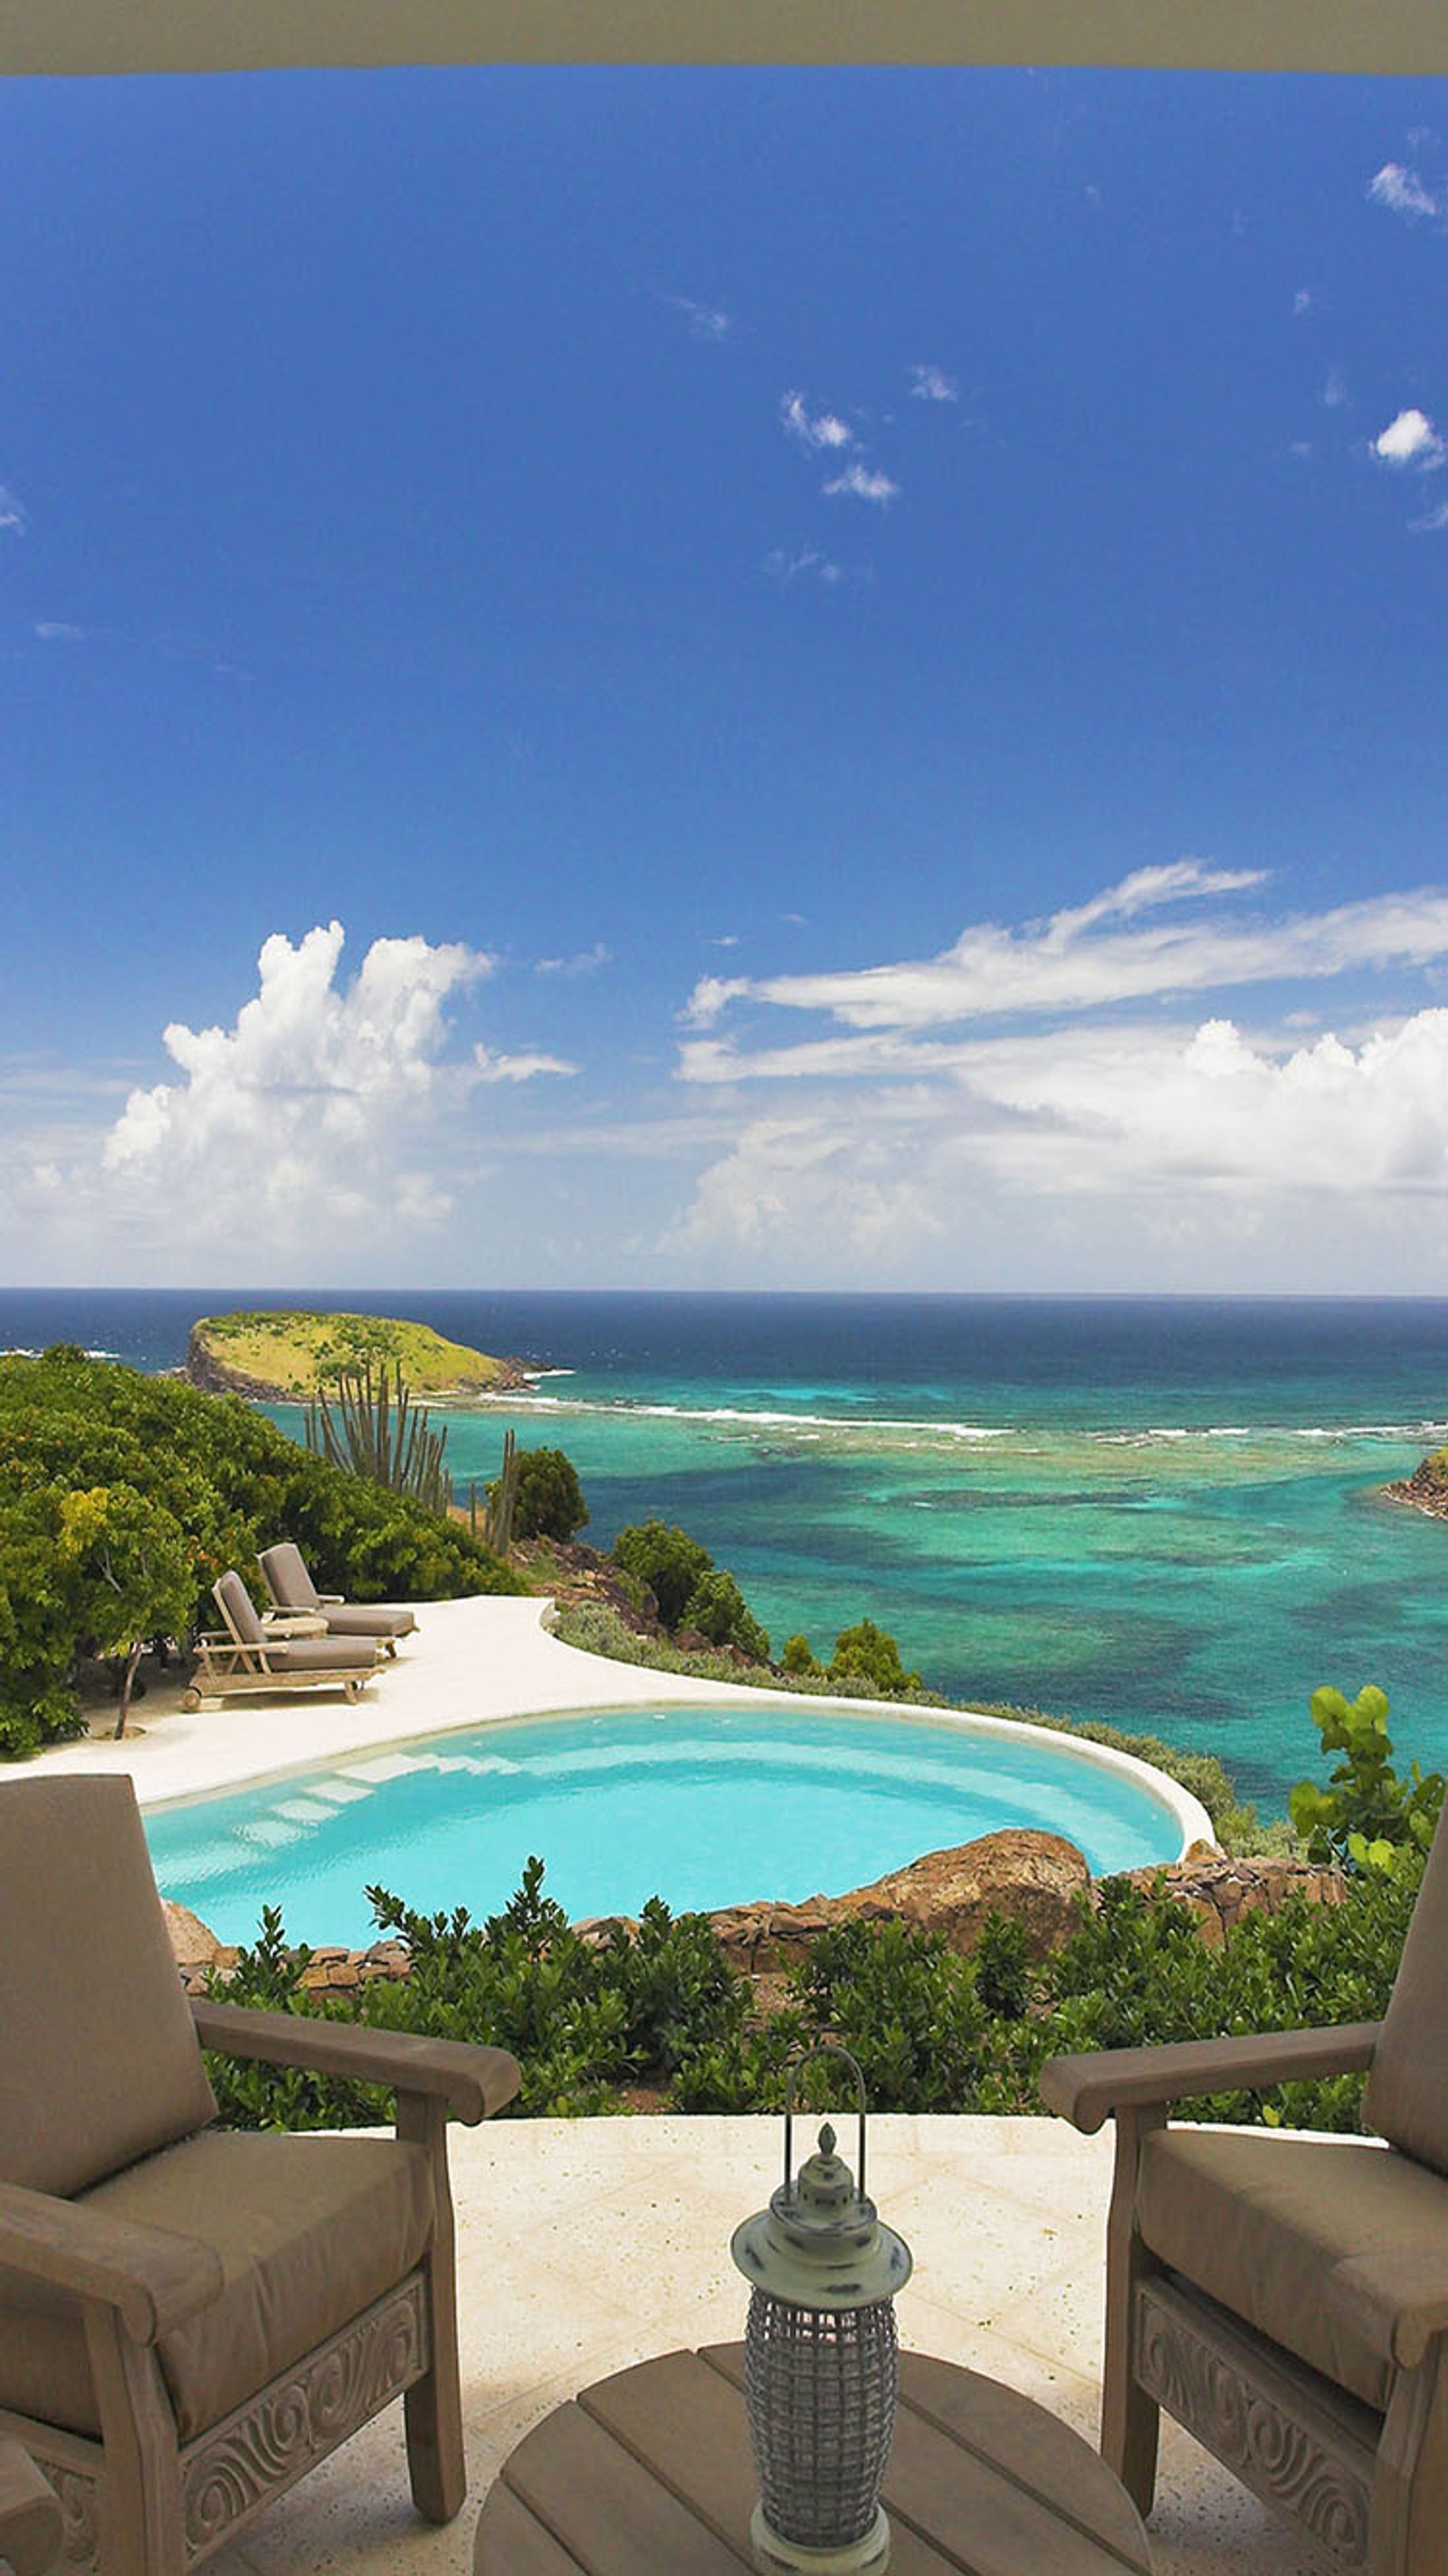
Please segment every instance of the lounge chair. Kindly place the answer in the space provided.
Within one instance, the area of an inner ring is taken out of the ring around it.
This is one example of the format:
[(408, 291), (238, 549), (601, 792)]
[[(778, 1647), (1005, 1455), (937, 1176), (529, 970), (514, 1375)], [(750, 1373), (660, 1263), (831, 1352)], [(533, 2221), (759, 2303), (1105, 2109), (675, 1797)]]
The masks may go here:
[(198, 1639), (192, 1680), (182, 1699), (183, 1708), (194, 1711), (206, 1697), (252, 1695), (340, 1686), (351, 1702), (381, 1667), (381, 1647), (375, 1639), (336, 1639), (323, 1635), (285, 1637), (267, 1632), (238, 1573), (230, 1569), (213, 1587), (213, 1596), (225, 1622), (225, 1633), (205, 1634)]
[[(504, 2051), (183, 1997), (129, 1780), (65, 1777), (0, 1784), (0, 2431), (23, 2443), (63, 2495), (70, 2576), (179, 2576), (234, 2539), (271, 2500), (403, 2391), (412, 2497), (423, 2516), (444, 2523), (458, 2513), (466, 2491), (456, 2339), (453, 2224), (445, 2144), (449, 2114), (473, 2125), (513, 2098), (519, 2068)], [(387, 2087), (397, 2095), (397, 2137), (221, 2131), (201, 2048)]]
[[(1439, 1827), (1383, 2022), (1072, 2056), (1047, 2062), (1039, 2080), (1047, 2103), (1089, 2134), (1114, 2115), (1117, 2156), (1107, 2242), (1106, 2340), (1101, 2449), (1143, 2514), (1153, 2502), (1159, 2407), (1164, 2407), (1260, 2495), (1300, 2521), (1339, 2566), (1382, 2576), (1443, 2576), (1448, 2549), (1448, 1828)], [(1167, 2125), (1167, 2105), (1217, 2092), (1368, 2069), (1365, 2117), (1382, 2139)]]
[(10, 2566), (16, 2576), (47, 2576), (59, 2561), (63, 2539), (62, 2509), (54, 2490), (22, 2448), (11, 2439), (0, 2437), (0, 2566)]
[(338, 1595), (318, 1593), (296, 1543), (286, 1540), (261, 1551), (259, 1561), (273, 1602), (280, 1613), (314, 1614), (325, 1619), (328, 1636), (376, 1638), (389, 1656), (395, 1654), (395, 1640), (416, 1630), (417, 1621), (411, 1608), (384, 1604), (350, 1604)]

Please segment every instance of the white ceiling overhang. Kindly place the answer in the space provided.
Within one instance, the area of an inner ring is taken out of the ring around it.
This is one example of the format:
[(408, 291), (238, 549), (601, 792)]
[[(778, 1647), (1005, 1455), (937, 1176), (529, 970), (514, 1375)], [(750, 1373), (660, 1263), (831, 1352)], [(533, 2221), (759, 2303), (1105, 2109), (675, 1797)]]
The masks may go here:
[(1443, 0), (0, 0), (0, 73), (68, 75), (462, 63), (1084, 65), (1422, 75), (1448, 71), (1448, 8)]

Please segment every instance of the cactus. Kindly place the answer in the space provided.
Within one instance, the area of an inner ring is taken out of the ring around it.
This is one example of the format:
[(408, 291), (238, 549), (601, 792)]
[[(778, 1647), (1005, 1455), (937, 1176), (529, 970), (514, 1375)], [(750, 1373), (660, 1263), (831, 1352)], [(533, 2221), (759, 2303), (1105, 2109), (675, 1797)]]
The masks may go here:
[(515, 1433), (511, 1429), (505, 1432), (502, 1468), (498, 1479), (488, 1487), (483, 1530), (484, 1544), (497, 1556), (505, 1559), (510, 1548), (520, 1469)]
[(452, 1483), (443, 1465), (447, 1431), (430, 1429), (424, 1412), (414, 1409), (398, 1363), (390, 1380), (385, 1358), (375, 1367), (371, 1356), (336, 1367), (328, 1392), (320, 1383), (307, 1408), (306, 1445), (334, 1465), (412, 1499), (433, 1512), (446, 1513), (452, 1500)]

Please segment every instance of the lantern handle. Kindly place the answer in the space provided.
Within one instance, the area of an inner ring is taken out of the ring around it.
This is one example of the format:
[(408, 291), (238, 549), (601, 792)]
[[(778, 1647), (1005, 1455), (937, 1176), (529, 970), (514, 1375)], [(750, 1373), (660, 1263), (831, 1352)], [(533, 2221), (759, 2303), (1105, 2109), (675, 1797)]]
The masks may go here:
[(791, 2062), (787, 2075), (784, 2121), (784, 2180), (786, 2191), (792, 2188), (792, 2136), (797, 2080), (809, 2066), (825, 2058), (837, 2060), (852, 2072), (857, 2096), (858, 2124), (858, 2147), (856, 2189), (861, 2200), (866, 2196), (866, 2091), (862, 2069), (854, 2056), (836, 2043), (822, 2042), (804, 2051)]

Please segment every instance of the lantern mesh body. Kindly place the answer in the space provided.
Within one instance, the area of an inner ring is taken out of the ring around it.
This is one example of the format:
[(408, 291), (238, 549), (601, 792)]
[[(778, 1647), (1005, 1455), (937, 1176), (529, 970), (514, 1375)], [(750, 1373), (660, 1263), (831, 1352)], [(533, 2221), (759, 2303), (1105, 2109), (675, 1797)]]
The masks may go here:
[(746, 2396), (751, 2438), (765, 2518), (783, 2539), (814, 2548), (845, 2547), (863, 2538), (871, 2527), (892, 2441), (898, 2376), (898, 2339), (892, 2299), (849, 2310), (810, 2310), (753, 2289), (746, 2328)]

